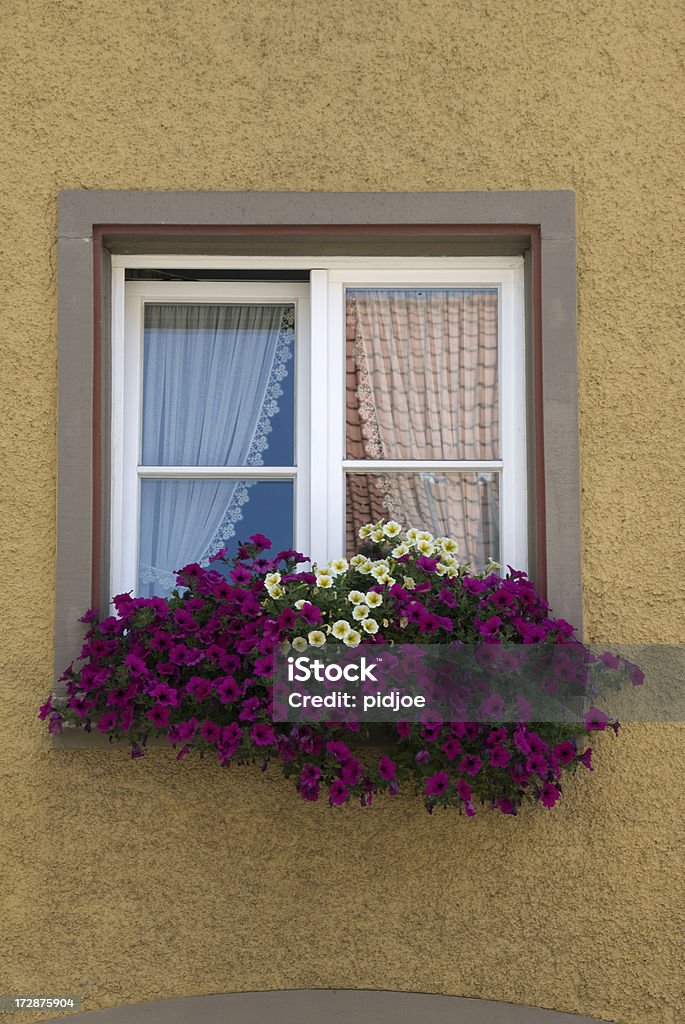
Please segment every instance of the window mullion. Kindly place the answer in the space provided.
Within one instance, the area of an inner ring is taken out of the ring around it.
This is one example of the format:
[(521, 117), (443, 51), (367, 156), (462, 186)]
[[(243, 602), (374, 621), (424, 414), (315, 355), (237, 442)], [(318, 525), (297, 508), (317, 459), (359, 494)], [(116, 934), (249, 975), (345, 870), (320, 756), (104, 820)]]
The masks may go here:
[(184, 479), (205, 478), (214, 479), (218, 478), (235, 479), (295, 479), (299, 473), (296, 466), (234, 466), (228, 467), (216, 466), (137, 466), (137, 473), (140, 478), (171, 478)]
[(346, 356), (344, 286), (341, 282), (329, 283), (328, 296), (328, 342), (329, 356), (328, 379), (328, 449), (327, 462), (328, 468), (327, 497), (329, 529), (328, 544), (326, 555), (328, 559), (339, 557), (344, 553), (345, 521), (345, 483), (343, 469), (345, 450), (345, 378)]
[(502, 469), (503, 465), (502, 460), (343, 460), (343, 467), (346, 473), (391, 473), (395, 472), (404, 473), (438, 472), (449, 473), (488, 472), (496, 472)]
[(327, 480), (329, 468), (329, 365), (328, 270), (312, 270), (310, 277), (310, 328), (311, 334), (310, 357), (310, 433), (309, 456), (310, 478), (310, 522), (309, 553), (313, 560), (326, 561), (329, 545), (329, 517)]

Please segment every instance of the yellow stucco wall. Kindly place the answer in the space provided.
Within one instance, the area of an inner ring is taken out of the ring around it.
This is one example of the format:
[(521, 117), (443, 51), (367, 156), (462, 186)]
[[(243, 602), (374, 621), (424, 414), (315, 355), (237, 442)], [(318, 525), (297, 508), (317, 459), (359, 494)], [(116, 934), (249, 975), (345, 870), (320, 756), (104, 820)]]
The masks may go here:
[(0, 108), (6, 145), (0, 154), (0, 355), (2, 371), (0, 527), (2, 875), (0, 988), (4, 993), (72, 992), (89, 1008), (188, 994), (284, 987), (390, 988), (479, 996), (581, 1012), (630, 1024), (676, 1024), (683, 1019), (683, 731), (677, 726), (633, 727), (597, 741), (596, 774), (577, 777), (554, 812), (527, 811), (518, 817), (426, 815), (417, 801), (402, 797), (365, 812), (304, 805), (277, 774), (177, 762), (164, 751), (133, 763), (123, 752), (54, 752), (34, 710), (51, 686), (55, 497), (55, 198), (61, 188), (320, 190), (455, 190), (572, 188), (577, 192), (584, 580), (588, 632), (593, 639), (682, 640), (683, 600), (682, 486), (683, 376), (681, 224), (675, 205), (685, 164), (676, 144), (683, 71), (682, 11), (677, 3), (642, 0), (446, 0), (328, 0), (194, 0), (1, 0)]

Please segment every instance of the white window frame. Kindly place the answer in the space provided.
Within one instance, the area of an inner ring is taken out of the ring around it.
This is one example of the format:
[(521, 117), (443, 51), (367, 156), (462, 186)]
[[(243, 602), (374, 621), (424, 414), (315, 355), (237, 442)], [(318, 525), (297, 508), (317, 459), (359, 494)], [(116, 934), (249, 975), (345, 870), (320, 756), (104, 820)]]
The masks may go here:
[[(229, 479), (292, 480), (294, 487), (294, 524), (296, 536), (306, 538), (309, 532), (309, 454), (307, 447), (310, 432), (308, 420), (309, 361), (309, 285), (297, 282), (272, 283), (131, 281), (126, 283), (123, 304), (123, 325), (117, 322), (112, 345), (111, 488), (111, 595), (135, 589), (138, 572), (140, 488), (142, 479)], [(294, 464), (289, 466), (142, 466), (140, 460), (142, 441), (142, 381), (144, 314), (145, 304), (161, 302), (204, 304), (291, 304), (295, 306), (294, 401), (295, 435)]]
[[(139, 482), (142, 477), (206, 477), (292, 479), (295, 484), (295, 546), (320, 563), (343, 553), (345, 530), (345, 476), (346, 472), (445, 470), (496, 472), (500, 474), (500, 555), (502, 563), (528, 570), (528, 504), (526, 432), (526, 362), (523, 259), (519, 257), (440, 258), (370, 257), (232, 257), (172, 255), (112, 256), (111, 575), (111, 595), (133, 589), (137, 574)], [(345, 358), (345, 288), (392, 287), (496, 287), (498, 291), (498, 369), (501, 459), (497, 460), (383, 462), (345, 460), (344, 370)], [(199, 467), (191, 471), (177, 467), (148, 467), (142, 471), (138, 465), (141, 423), (142, 312), (144, 301), (170, 300), (182, 302), (293, 302), (296, 306), (296, 379), (295, 384), (296, 466), (287, 467)], [(124, 282), (127, 268), (165, 269), (308, 270), (309, 282)]]

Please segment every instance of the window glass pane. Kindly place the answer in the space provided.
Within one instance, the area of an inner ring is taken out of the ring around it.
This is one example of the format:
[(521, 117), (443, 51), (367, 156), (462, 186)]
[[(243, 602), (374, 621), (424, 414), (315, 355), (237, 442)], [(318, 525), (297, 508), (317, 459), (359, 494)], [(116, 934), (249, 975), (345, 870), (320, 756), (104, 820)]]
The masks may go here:
[(436, 460), (499, 459), (498, 374), (498, 289), (404, 288), (348, 289), (346, 292), (346, 393), (347, 459)]
[(141, 483), (140, 520), (139, 595), (168, 594), (175, 585), (175, 571), (192, 561), (207, 565), (209, 556), (224, 546), (231, 555), (237, 552), (238, 544), (258, 532), (265, 534), (273, 541), (272, 552), (292, 547), (294, 542), (293, 482), (289, 480), (165, 480), (143, 479)]
[(499, 562), (499, 473), (433, 473), (429, 472), (389, 473), (348, 474), (346, 482), (346, 512), (347, 552), (351, 556), (359, 547), (358, 531), (361, 526), (384, 518), (397, 520), (405, 529), (413, 526), (431, 532), (435, 536), (448, 536), (457, 541), (459, 548), (456, 558), (461, 562), (471, 560), (475, 567), (483, 567), (490, 558)]
[(223, 305), (170, 303), (145, 305), (142, 431), (142, 464), (187, 466), (294, 465), (294, 305)]

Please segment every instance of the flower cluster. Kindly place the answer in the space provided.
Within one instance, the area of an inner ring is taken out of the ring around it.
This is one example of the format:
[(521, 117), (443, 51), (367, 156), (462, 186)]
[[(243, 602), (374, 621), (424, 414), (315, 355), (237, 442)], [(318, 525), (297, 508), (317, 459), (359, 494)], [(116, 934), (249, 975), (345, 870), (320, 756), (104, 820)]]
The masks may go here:
[[(181, 570), (172, 597), (133, 598), (129, 593), (114, 597), (114, 614), (101, 619), (91, 610), (81, 619), (88, 627), (78, 666), (70, 665), (63, 676), (67, 696), (48, 700), (39, 711), (53, 733), (66, 723), (130, 741), (133, 757), (141, 757), (150, 736), (164, 736), (184, 758), (192, 749), (215, 755), (222, 764), (278, 760), (304, 800), (326, 799), (334, 806), (357, 798), (364, 807), (379, 793), (397, 794), (401, 782), (419, 789), (428, 808), (452, 805), (471, 816), (479, 803), (512, 815), (526, 798), (552, 807), (562, 794), (562, 773), (592, 766), (590, 748), (581, 749), (577, 726), (517, 720), (474, 721), (405, 723), (367, 727), (353, 723), (274, 723), (271, 680), (275, 651), (318, 649), (335, 642), (349, 648), (379, 644), (574, 644), (572, 625), (554, 617), (525, 574), (510, 568), (502, 578), (493, 562), (481, 573), (458, 561), (455, 541), (390, 521), (367, 525), (359, 532), (363, 545), (358, 554), (303, 571), (305, 556), (291, 549), (267, 558), (271, 543), (261, 534), (253, 535), (231, 562), (219, 551), (208, 569), (194, 563)], [(602, 672), (638, 685), (642, 680), (639, 668), (608, 654), (598, 659), (588, 654)], [(585, 716), (583, 732), (619, 727), (594, 705)]]

